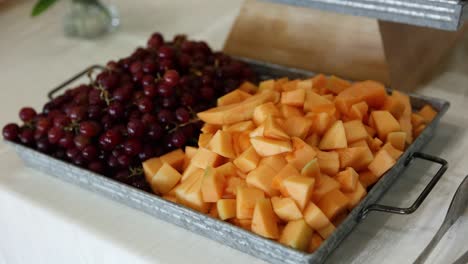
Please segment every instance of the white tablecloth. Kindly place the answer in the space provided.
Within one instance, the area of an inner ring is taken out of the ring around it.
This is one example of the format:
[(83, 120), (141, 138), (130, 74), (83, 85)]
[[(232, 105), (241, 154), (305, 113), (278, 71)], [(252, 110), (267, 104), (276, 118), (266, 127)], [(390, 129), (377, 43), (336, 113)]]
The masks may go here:
[[(10, 147), (0, 141), (0, 263), (16, 264), (35, 263), (264, 263), (257, 259), (92, 193), (25, 167)], [(29, 18), (32, 1), (11, 0), (0, 4), (0, 124), (18, 120), (17, 113), (20, 106), (28, 105), (38, 108), (44, 103), (49, 89), (92, 63), (104, 63), (109, 59), (128, 55), (137, 45), (144, 45), (148, 36), (156, 30), (168, 36), (178, 33), (186, 33), (193, 38), (207, 40), (213, 48), (220, 49), (241, 4), (241, 0), (208, 1), (176, 1), (164, 0), (114, 1), (121, 11), (122, 25), (117, 32), (93, 41), (65, 38), (61, 28), (61, 16), (66, 5), (65, 0), (42, 16), (34, 19)], [(444, 63), (435, 79), (416, 92), (449, 100), (452, 104), (434, 138), (424, 151), (448, 159), (450, 168), (421, 207), (412, 216), (401, 216), (373, 213), (354, 231), (331, 257), (327, 263), (411, 263), (425, 246), (440, 225), (456, 188), (468, 170), (467, 154), (468, 144), (468, 37)], [(412, 202), (426, 184), (436, 168), (419, 162), (404, 174), (388, 192), (382, 202), (394, 205), (406, 206)], [(430, 258), (429, 263), (451, 263), (468, 248), (468, 211), (443, 239)]]

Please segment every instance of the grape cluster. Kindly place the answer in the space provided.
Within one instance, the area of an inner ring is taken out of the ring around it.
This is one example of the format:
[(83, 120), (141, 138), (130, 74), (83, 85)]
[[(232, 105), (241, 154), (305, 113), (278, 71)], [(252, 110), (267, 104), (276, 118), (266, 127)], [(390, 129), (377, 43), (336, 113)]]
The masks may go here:
[(196, 117), (196, 113), (214, 106), (218, 97), (235, 89), (244, 81), (255, 81), (255, 74), (249, 66), (220, 52), (213, 52), (206, 43), (188, 40), (184, 35), (176, 35), (172, 41), (165, 42), (161, 33), (154, 33), (149, 39), (145, 48), (139, 47), (128, 57), (108, 62), (105, 69), (87, 83), (67, 90), (61, 95), (46, 103), (40, 113), (29, 107), (22, 108), (18, 114), (23, 122), (21, 126), (11, 123), (2, 128), (4, 139), (20, 143), (52, 156), (144, 190), (150, 190), (143, 176), (140, 165), (144, 160), (187, 145), (196, 145), (201, 124)]

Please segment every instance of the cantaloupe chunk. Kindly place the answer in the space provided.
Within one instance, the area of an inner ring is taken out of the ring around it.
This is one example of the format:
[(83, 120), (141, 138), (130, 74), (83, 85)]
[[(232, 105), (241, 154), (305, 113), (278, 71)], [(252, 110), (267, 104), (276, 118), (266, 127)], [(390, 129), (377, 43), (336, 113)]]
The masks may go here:
[(367, 142), (367, 138), (365, 139), (354, 142), (350, 144), (349, 145), (350, 148), (359, 147), (369, 147), (368, 143)]
[(403, 151), (405, 150), (406, 138), (406, 132), (400, 131), (396, 132), (392, 132), (387, 135), (387, 142), (389, 142), (394, 147), (399, 150)]
[(358, 180), (356, 187), (352, 192), (344, 192), (343, 194), (348, 197), (349, 201), (348, 205), (348, 209), (351, 210), (358, 205), (359, 202), (365, 197), (367, 193), (366, 190)]
[[(240, 145), (239, 139), (241, 134), (245, 133), (243, 132), (231, 132), (232, 142), (232, 147), (236, 156), (240, 155), (243, 152)], [(249, 131), (248, 133), (250, 133)]]
[(304, 139), (305, 139), (309, 132), (311, 128), (313, 122), (311, 119), (303, 117), (304, 116), (292, 116), (284, 120), (284, 123), (283, 127), (285, 131), (289, 136), (294, 137), (298, 137)]
[(184, 205), (203, 213), (207, 213), (210, 208), (210, 204), (203, 201), (201, 189), (202, 185), (204, 170), (198, 170), (183, 182), (175, 187), (175, 194), (177, 198), (177, 201)]
[(323, 112), (327, 112), (335, 108), (335, 106), (333, 102), (316, 93), (311, 90), (307, 90), (306, 92), (304, 104), (303, 109), (306, 112), (317, 112), (315, 113)]
[(371, 172), (376, 176), (380, 178), (385, 172), (395, 165), (396, 162), (390, 154), (385, 150), (380, 150), (375, 156), (373, 161), (370, 163), (368, 167)]
[(250, 139), (250, 140), (253, 147), (258, 154), (263, 157), (275, 155), (292, 151), (292, 146), (290, 142), (290, 141), (272, 139), (263, 137), (254, 137)]
[(201, 131), (203, 133), (208, 133), (212, 134), (216, 133), (217, 130), (221, 129), (221, 126), (219, 125), (212, 124), (206, 123), (202, 126)]
[(275, 80), (273, 79), (269, 79), (271, 80), (265, 80), (260, 82), (259, 85), (258, 91), (261, 92), (267, 91), (270, 90), (274, 90), (275, 86)]
[(388, 134), (392, 132), (398, 131), (402, 131), (399, 123), (393, 116), (390, 112), (386, 111), (374, 111), (370, 114), (375, 123), (376, 128), (378, 135), (381, 140), (386, 140)]
[(256, 203), (253, 215), (251, 228), (253, 232), (264, 237), (275, 239), (279, 238), (279, 233), (278, 226), (276, 222), (276, 218), (273, 211), (270, 199), (265, 198), (261, 198), (256, 201)]
[(365, 125), (364, 126), (370, 138), (371, 137), (373, 138), (376, 134), (377, 133), (375, 129), (369, 126)]
[(398, 159), (403, 153), (403, 152), (393, 147), (394, 146), (390, 143), (385, 143), (381, 148), (381, 150), (386, 150), (390, 155), (393, 159), (398, 160)]
[(348, 207), (349, 202), (349, 198), (342, 193), (342, 192), (337, 189), (335, 189), (327, 193), (318, 201), (317, 205), (323, 212), (327, 217), (328, 219), (332, 220), (339, 214), (345, 211)]
[(226, 179), (229, 177), (235, 176), (236, 174), (236, 166), (232, 163), (234, 162), (227, 162), (222, 165), (218, 167), (215, 168), (217, 174), (218, 174)]
[(169, 195), (163, 195), (162, 198), (168, 201), (175, 203), (177, 203), (177, 198), (175, 196)]
[(315, 133), (319, 135), (323, 135), (329, 128), (331, 126), (334, 119), (327, 113), (321, 112), (323, 113), (313, 113), (310, 117), (311, 121), (312, 119), (312, 124), (310, 128), (309, 133)]
[(222, 174), (218, 174), (216, 170), (209, 165), (205, 170), (204, 174), (201, 188), (203, 200), (205, 202), (216, 202), (222, 198), (225, 186), (225, 179)]
[(282, 116), (286, 119), (287, 119), (293, 116), (303, 116), (302, 108), (302, 106), (300, 110), (299, 108), (287, 105), (281, 104), (280, 106), (279, 104), (279, 109)]
[(287, 163), (285, 159), (283, 154), (277, 154), (279, 155), (275, 155), (267, 157), (262, 158), (259, 163), (259, 167), (261, 165), (267, 165), (274, 169), (277, 172), (281, 170)]
[(326, 227), (331, 224), (331, 223), (329, 219), (322, 211), (317, 205), (312, 202), (309, 202), (305, 210), (304, 211), (304, 218), (306, 222), (309, 226), (315, 230), (318, 230)]
[(170, 165), (168, 163), (164, 163), (161, 167), (153, 177), (150, 183), (152, 188), (155, 192), (163, 195), (167, 193), (173, 188), (174, 188), (181, 178), (181, 174)]
[(358, 120), (352, 120), (354, 121), (350, 121), (343, 123), (343, 124), (345, 131), (345, 133), (348, 144), (364, 139), (366, 139), (368, 135), (367, 131), (364, 126), (362, 122)]
[(240, 219), (234, 218), (230, 220), (231, 223), (235, 225), (248, 231), (252, 231), (251, 229), (252, 223), (252, 219)]
[(226, 187), (224, 191), (224, 195), (223, 198), (232, 198), (236, 197), (237, 193), (237, 190), (241, 187), (247, 187), (247, 183), (246, 183), (245, 179), (238, 177), (229, 177), (226, 182), (227, 182)]
[(257, 86), (250, 82), (246, 81), (244, 81), (240, 86), (238, 89), (246, 92), (250, 94), (257, 92), (258, 88)]
[(392, 90), (392, 96), (395, 100), (399, 100), (401, 102), (405, 105), (405, 109), (402, 115), (398, 121), (399, 121), (402, 131), (408, 134), (406, 140), (407, 144), (411, 144), (413, 140), (412, 129), (411, 118), (412, 110), (409, 96), (400, 92), (396, 90)]
[(222, 163), (223, 159), (221, 156), (214, 152), (208, 149), (204, 148), (199, 148), (196, 153), (192, 159), (191, 163), (199, 168), (204, 169), (208, 166), (216, 167)]
[(218, 98), (217, 101), (217, 106), (221, 106), (228, 105), (241, 102), (243, 100), (247, 98), (252, 96), (251, 94), (247, 92), (240, 89), (237, 89), (233, 91)]
[(275, 119), (273, 116), (268, 116), (264, 122), (263, 123), (264, 128), (263, 135), (263, 136), (274, 139), (287, 140), (291, 139), (290, 138), (290, 137), (283, 129)]
[(297, 85), (299, 81), (300, 80), (292, 80), (287, 82), (286, 82), (281, 85), (282, 92), (283, 91), (290, 91), (295, 90), (297, 89)]
[(278, 79), (275, 81), (275, 85), (274, 89), (277, 91), (282, 91), (282, 87), (285, 83), (289, 82), (289, 78), (288, 77), (285, 77)]
[(323, 239), (322, 238), (318, 233), (314, 233), (311, 238), (311, 240), (309, 243), (309, 245), (307, 251), (308, 253), (312, 253), (319, 249), (322, 243), (323, 243)]
[(220, 125), (231, 124), (252, 119), (254, 113), (254, 109), (258, 106), (267, 102), (271, 102), (275, 103), (279, 101), (280, 96), (278, 92), (274, 91), (263, 91), (265, 92), (258, 93), (246, 99), (241, 102), (224, 106), (215, 107), (205, 111), (197, 113), (197, 116), (203, 121), (207, 123), (215, 124)]
[(387, 95), (384, 86), (380, 83), (373, 81), (363, 81), (354, 83), (348, 88), (339, 93), (335, 99), (335, 103), (339, 110), (344, 114), (348, 113), (352, 105), (361, 101), (365, 101), (370, 107), (377, 108), (381, 108), (385, 101)]
[(209, 143), (209, 147), (208, 148), (215, 153), (221, 156), (228, 158), (235, 158), (235, 154), (233, 148), (233, 143), (231, 135), (229, 132), (218, 130), (214, 135), (210, 141)]
[(198, 147), (201, 148), (207, 148), (210, 142), (213, 137), (213, 134), (209, 133), (203, 133), (199, 135), (198, 143)]
[(247, 173), (251, 171), (256, 168), (261, 158), (256, 152), (254, 148), (250, 147), (239, 156), (233, 161), (234, 165), (243, 172)]
[(327, 226), (321, 229), (317, 230), (317, 233), (324, 239), (326, 239), (333, 234), (333, 233), (336, 229), (335, 225), (332, 224), (332, 223)]
[(188, 166), (190, 164), (191, 160), (195, 154), (197, 152), (198, 148), (191, 146), (186, 146), (184, 151), (185, 153), (183, 168), (184, 171)]
[(335, 227), (340, 225), (343, 221), (344, 222), (349, 214), (348, 212), (344, 212), (340, 214), (335, 217), (335, 218), (332, 222), (332, 223)]
[(268, 195), (271, 197), (279, 194), (278, 190), (272, 188), (272, 182), (276, 172), (269, 166), (267, 165), (261, 165), (256, 168), (248, 173), (246, 179), (247, 185), (255, 187), (263, 191)]
[(365, 146), (353, 147), (337, 150), (339, 155), (340, 163), (340, 168), (352, 167), (355, 170), (359, 171), (367, 167), (374, 158), (372, 153), (370, 149), (366, 144)]
[(253, 187), (239, 187), (236, 194), (237, 195), (236, 200), (236, 217), (239, 219), (252, 219), (256, 203), (258, 199), (266, 198), (263, 191)]
[(240, 149), (241, 153), (251, 147), (250, 136), (250, 132), (246, 131), (245, 132), (241, 132), (237, 138), (237, 142), (235, 143), (238, 145), (238, 149), (239, 151)]
[(368, 110), (369, 108), (366, 102), (364, 101), (362, 101), (352, 105), (350, 110), (347, 116), (348, 116), (352, 119), (354, 119), (364, 121), (367, 119), (368, 114)]
[(224, 220), (236, 217), (236, 200), (234, 199), (221, 199), (217, 201), (216, 205), (218, 213), (219, 219)]
[(346, 169), (338, 173), (335, 178), (340, 184), (341, 188), (340, 189), (344, 192), (354, 192), (358, 183), (359, 176), (357, 172), (352, 168), (351, 167), (347, 167)]
[(366, 188), (372, 185), (377, 182), (379, 178), (370, 171), (366, 170), (368, 171), (363, 171), (359, 173), (359, 180), (365, 189)]
[(297, 89), (301, 89), (308, 90), (312, 89), (313, 85), (313, 81), (311, 79), (308, 79), (304, 80), (299, 80), (297, 83)]
[(285, 157), (288, 163), (290, 163), (295, 166), (298, 170), (302, 170), (303, 167), (314, 158), (316, 157), (317, 153), (313, 148), (299, 138), (293, 136), (292, 140), (293, 150), (291, 153), (287, 153)]
[(424, 130), (426, 127), (426, 125), (425, 124), (421, 124), (421, 125), (417, 127), (414, 131), (414, 133), (413, 133), (415, 137), (419, 136)]
[(351, 83), (348, 81), (332, 75), (332, 76), (329, 77), (327, 81), (326, 88), (334, 94), (338, 94), (351, 86)]
[(315, 182), (315, 179), (313, 178), (301, 176), (291, 176), (293, 177), (288, 177), (282, 181), (284, 188), (289, 195), (296, 203), (301, 210), (303, 210), (311, 198)]
[(285, 227), (282, 232), (280, 237), (279, 242), (287, 246), (300, 250), (305, 251), (307, 248), (310, 240), (313, 234), (313, 229), (308, 226), (304, 219), (299, 219), (301, 220), (290, 221)]
[(283, 221), (287, 222), (297, 220), (302, 218), (303, 217), (302, 213), (292, 198), (288, 197), (281, 198), (276, 196), (271, 198), (273, 209), (276, 215)]
[(315, 158), (311, 160), (304, 166), (303, 167), (301, 171), (301, 175), (307, 177), (315, 178), (316, 182), (316, 184), (319, 184), (321, 176), (320, 168), (319, 163), (317, 158)]
[(253, 131), (249, 132), (249, 137), (253, 138), (254, 137), (263, 137), (264, 133), (264, 127), (265, 126), (261, 125), (259, 126), (255, 129)]
[(286, 164), (282, 169), (278, 171), (278, 172), (274, 177), (272, 181), (272, 188), (274, 188), (278, 190), (280, 190), (284, 197), (289, 195), (283, 185), (283, 182), (286, 178), (296, 176), (302, 176), (299, 172), (294, 166), (290, 164)]
[(254, 121), (248, 120), (246, 121), (244, 121), (232, 124), (233, 125), (228, 125), (225, 131), (230, 132), (239, 132), (250, 131), (256, 128), (256, 127), (253, 122)]
[(385, 101), (384, 106), (383, 104), (382, 110), (384, 110), (388, 111), (398, 120), (403, 114), (405, 110), (405, 104), (400, 100), (394, 99), (396, 98), (392, 96), (388, 96)]
[(303, 107), (305, 99), (306, 91), (303, 89), (297, 89), (295, 90), (282, 92), (281, 94), (281, 98), (280, 102), (283, 104), (298, 107)]
[(383, 145), (383, 141), (377, 137), (373, 138), (370, 137), (366, 139), (367, 141), (367, 143), (372, 152), (376, 152), (380, 150), (381, 146)]
[(161, 167), (163, 164), (159, 157), (155, 157), (147, 160), (142, 163), (142, 165), (146, 181), (150, 184), (153, 177)]
[(208, 215), (214, 218), (218, 219), (219, 218), (218, 209), (217, 211), (217, 206), (214, 204), (212, 204), (209, 210)]
[(322, 138), (319, 144), (319, 148), (322, 150), (329, 150), (345, 148), (347, 147), (347, 142), (346, 135), (343, 123), (341, 120), (338, 120), (329, 128)]
[(305, 139), (305, 142), (312, 147), (318, 147), (318, 145), (320, 141), (320, 140), (319, 136), (315, 133), (312, 134)]
[(264, 122), (268, 116), (279, 117), (281, 117), (281, 114), (278, 109), (273, 102), (268, 102), (257, 106), (254, 110), (253, 115), (253, 119), (254, 123), (258, 126)]
[(180, 149), (176, 149), (159, 157), (162, 162), (164, 163), (168, 163), (172, 167), (178, 171), (182, 171), (183, 163), (184, 165), (185, 153)]
[(318, 151), (317, 154), (317, 158), (319, 163), (320, 171), (324, 173), (330, 175), (334, 175), (338, 173), (340, 168), (340, 164), (339, 155), (336, 151)]
[(413, 128), (413, 129), (423, 124), (426, 124), (426, 119), (425, 121), (424, 117), (417, 113), (412, 113), (411, 117), (411, 121)]
[(437, 111), (429, 105), (427, 104), (423, 106), (418, 113), (419, 115), (423, 117), (426, 122), (426, 123), (430, 123), (435, 117), (437, 115)]
[(190, 163), (184, 171), (182, 175), (181, 182), (185, 181), (188, 178), (193, 174), (196, 173), (200, 173), (197, 171), (202, 171), (203, 174), (203, 169), (199, 168), (200, 167), (193, 165), (195, 164)]

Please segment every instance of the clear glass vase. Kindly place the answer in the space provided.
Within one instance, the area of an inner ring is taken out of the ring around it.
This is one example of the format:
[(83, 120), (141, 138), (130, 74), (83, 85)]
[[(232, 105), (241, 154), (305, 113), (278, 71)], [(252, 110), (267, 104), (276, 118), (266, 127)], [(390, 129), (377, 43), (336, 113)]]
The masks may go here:
[(114, 30), (120, 25), (120, 19), (117, 10), (114, 6), (106, 4), (99, 0), (69, 0), (69, 8), (64, 20), (64, 31), (67, 36), (83, 38), (96, 38)]

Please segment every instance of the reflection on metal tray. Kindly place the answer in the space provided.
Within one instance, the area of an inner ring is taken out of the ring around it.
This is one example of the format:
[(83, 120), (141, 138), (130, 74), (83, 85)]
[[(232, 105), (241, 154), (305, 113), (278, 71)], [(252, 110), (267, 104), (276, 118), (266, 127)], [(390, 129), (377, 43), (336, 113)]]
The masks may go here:
[[(401, 214), (409, 214), (416, 210), (444, 173), (447, 167), (447, 162), (439, 158), (417, 152), (429, 141), (440, 120), (441, 116), (448, 110), (449, 103), (443, 100), (415, 95), (410, 95), (411, 101), (414, 107), (418, 108), (425, 104), (431, 104), (438, 112), (436, 117), (408, 148), (393, 168), (389, 171), (375, 184), (361, 203), (351, 211), (348, 216), (336, 230), (321, 246), (317, 251), (312, 254), (298, 251), (271, 240), (264, 238), (223, 221), (215, 219), (183, 206), (163, 199), (157, 196), (118, 182), (53, 158), (29, 148), (10, 142), (27, 165), (59, 178), (95, 192), (166, 221), (217, 241), (221, 243), (272, 263), (323, 263), (328, 256), (366, 215), (371, 211), (380, 211)], [(438, 163), (441, 167), (411, 207), (407, 208), (399, 208), (375, 204), (401, 173), (415, 157)], [(244, 59), (252, 66), (262, 79), (287, 76), (293, 78), (313, 76), (310, 72)]]
[(448, 30), (457, 30), (464, 20), (468, 19), (466, 1), (460, 0), (263, 0), (267, 1), (312, 8), (352, 15), (370, 17), (382, 20)]

